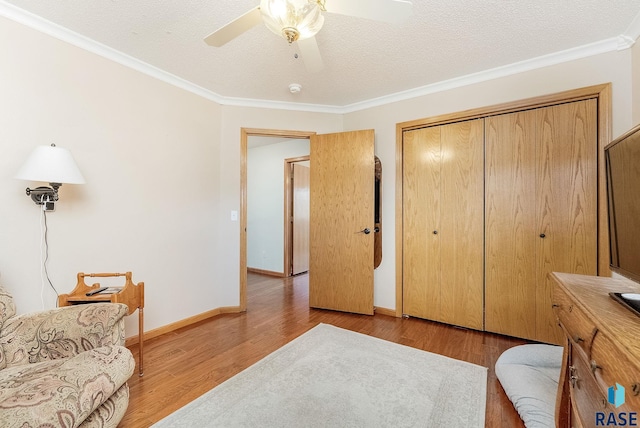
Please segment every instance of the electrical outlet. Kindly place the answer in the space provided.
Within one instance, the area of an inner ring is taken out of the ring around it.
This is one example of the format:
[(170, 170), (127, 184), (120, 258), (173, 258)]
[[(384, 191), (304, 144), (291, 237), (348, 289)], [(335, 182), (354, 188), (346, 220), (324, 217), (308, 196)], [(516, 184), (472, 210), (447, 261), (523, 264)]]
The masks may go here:
[(55, 204), (52, 202), (44, 202), (42, 206), (43, 211), (47, 211), (47, 212), (51, 211), (55, 211)]

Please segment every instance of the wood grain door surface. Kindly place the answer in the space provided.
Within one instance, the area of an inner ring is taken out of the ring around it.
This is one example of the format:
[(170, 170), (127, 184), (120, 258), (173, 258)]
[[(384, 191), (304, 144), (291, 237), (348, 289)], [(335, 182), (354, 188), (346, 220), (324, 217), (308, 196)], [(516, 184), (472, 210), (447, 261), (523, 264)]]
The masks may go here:
[(441, 261), (440, 238), (436, 232), (440, 227), (440, 191), (441, 173), (440, 164), (441, 150), (440, 145), (441, 127), (430, 127), (403, 133), (403, 140), (403, 314), (427, 319), (440, 320), (440, 308), (439, 301), (441, 277), (440, 265)]
[(537, 178), (537, 229), (539, 233), (536, 266), (538, 282), (536, 289), (536, 339), (556, 343), (562, 343), (563, 335), (558, 327), (552, 308), (553, 282), (549, 276), (552, 271), (589, 275), (598, 275), (597, 160), (597, 100), (591, 99), (537, 110), (538, 147)]
[(487, 330), (519, 337), (533, 337), (535, 333), (536, 306), (535, 302), (536, 264), (535, 259), (537, 234), (535, 238), (536, 178), (535, 111), (525, 111), (486, 118), (486, 179), (486, 203), (485, 298), (486, 306), (485, 325)]
[(551, 308), (552, 285), (547, 274), (553, 271), (597, 275), (597, 104), (596, 100), (585, 100), (486, 118), (486, 330), (550, 343), (561, 343), (562, 337)]
[[(309, 303), (311, 307), (373, 315), (374, 200), (374, 130), (367, 130), (312, 136), (310, 151), (310, 257), (309, 280)], [(371, 233), (364, 233), (365, 228)]]
[(295, 275), (305, 272), (309, 270), (309, 186), (310, 172), (309, 167), (293, 162), (293, 187), (292, 244), (292, 274)]
[(476, 329), (483, 330), (484, 206), (483, 184), (484, 166), (483, 142), (484, 127), (482, 119), (467, 121), (404, 132), (403, 140), (403, 314)]
[(443, 322), (481, 330), (484, 328), (484, 189), (484, 120), (479, 119), (446, 125), (442, 127), (442, 204), (440, 233), (442, 261), (442, 290), (440, 300)]

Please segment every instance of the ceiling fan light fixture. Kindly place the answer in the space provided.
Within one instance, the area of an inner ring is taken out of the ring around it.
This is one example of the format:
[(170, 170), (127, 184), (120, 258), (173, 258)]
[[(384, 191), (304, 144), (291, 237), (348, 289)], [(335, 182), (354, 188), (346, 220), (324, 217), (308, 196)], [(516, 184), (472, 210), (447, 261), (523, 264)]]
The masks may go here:
[(311, 37), (318, 33), (324, 22), (322, 3), (315, 0), (261, 0), (260, 9), (265, 25), (274, 33), (283, 37), (290, 43), (299, 40), (303, 40)]
[(300, 36), (300, 32), (295, 28), (291, 27), (284, 27), (281, 32), (282, 34), (289, 43), (292, 43), (298, 40)]

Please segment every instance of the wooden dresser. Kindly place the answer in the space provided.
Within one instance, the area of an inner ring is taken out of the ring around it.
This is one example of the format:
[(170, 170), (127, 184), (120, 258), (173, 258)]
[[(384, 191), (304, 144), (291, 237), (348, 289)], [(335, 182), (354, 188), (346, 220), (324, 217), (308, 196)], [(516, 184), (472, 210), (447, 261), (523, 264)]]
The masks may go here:
[[(553, 306), (557, 319), (567, 338), (556, 409), (557, 427), (640, 426), (640, 317), (609, 296), (609, 292), (640, 293), (640, 285), (625, 279), (617, 279), (553, 272), (550, 276), (555, 283), (553, 295)], [(620, 392), (617, 383), (625, 389), (625, 403), (617, 407), (609, 402), (609, 390), (612, 386)]]

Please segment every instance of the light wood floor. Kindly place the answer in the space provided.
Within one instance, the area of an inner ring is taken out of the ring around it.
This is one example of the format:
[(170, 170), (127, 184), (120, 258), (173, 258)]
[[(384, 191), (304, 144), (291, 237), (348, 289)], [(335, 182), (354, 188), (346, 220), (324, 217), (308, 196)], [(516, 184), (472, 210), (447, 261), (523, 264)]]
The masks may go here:
[[(285, 279), (274, 278), (250, 273), (248, 277), (248, 309), (246, 313), (225, 315), (149, 340), (145, 342), (145, 373), (141, 379), (135, 373), (129, 381), (130, 401), (126, 415), (119, 426), (123, 428), (147, 427), (161, 419), (254, 363), (319, 323), (327, 323), (343, 328), (484, 366), (489, 368), (488, 376), (486, 426), (492, 428), (514, 428), (525, 427), (498, 382), (493, 368), (498, 357), (506, 349), (526, 342), (522, 340), (486, 333), (462, 329), (419, 319), (401, 319), (383, 315), (367, 316), (312, 309), (308, 308), (308, 284), (306, 275)], [(137, 359), (137, 345), (130, 348)]]

